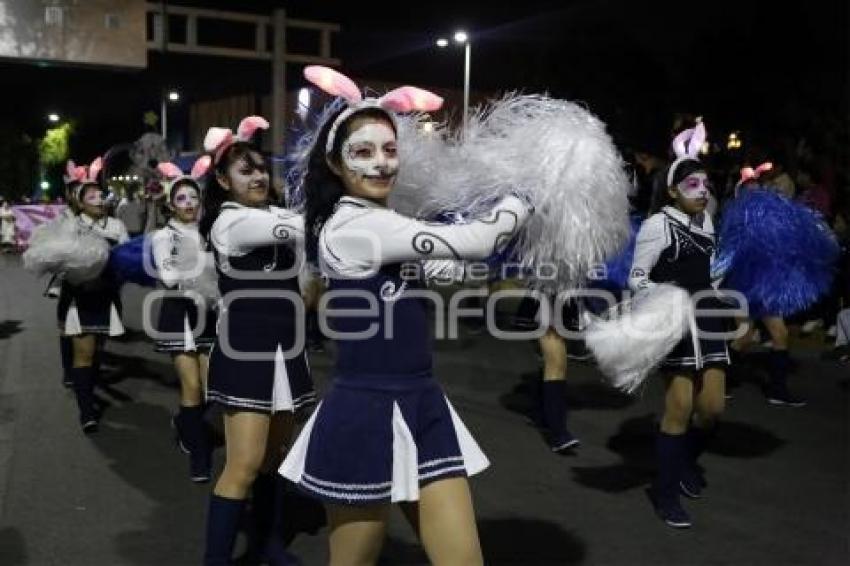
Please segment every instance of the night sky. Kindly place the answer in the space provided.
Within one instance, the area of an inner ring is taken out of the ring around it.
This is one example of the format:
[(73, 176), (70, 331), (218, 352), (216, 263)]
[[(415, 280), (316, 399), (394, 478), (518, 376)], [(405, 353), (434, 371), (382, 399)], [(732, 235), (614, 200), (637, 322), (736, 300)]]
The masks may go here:
[[(788, 8), (765, 2), (716, 0), (692, 3), (626, 0), (583, 0), (500, 2), (447, 2), (393, 3), (314, 0), (294, 2), (186, 0), (172, 3), (269, 13), (274, 5), (282, 5), (290, 16), (339, 22), (344, 27), (334, 43), (334, 55), (344, 60), (344, 71), (359, 77), (437, 87), (462, 88), (462, 50), (438, 50), (432, 45), (436, 37), (462, 26), (473, 34), (472, 87), (485, 94), (511, 90), (541, 92), (585, 103), (607, 123), (621, 144), (664, 150), (674, 111), (701, 114), (715, 131), (744, 130), (764, 140), (784, 134), (799, 135), (832, 128), (846, 141), (848, 86), (848, 18), (846, 1), (807, 1)], [(141, 117), (145, 110), (158, 110), (159, 90), (165, 84), (179, 85), (187, 102), (271, 89), (268, 64), (149, 53), (149, 68), (142, 72), (43, 68), (21, 63), (0, 63), (4, 103), (0, 112), (0, 126), (5, 135), (22, 130), (36, 136), (45, 128), (44, 115), (53, 108), (75, 119), (78, 126), (71, 152), (85, 160), (112, 144), (131, 141), (144, 131)], [(174, 121), (185, 120), (186, 103), (174, 111)], [(300, 80), (299, 69), (291, 65), (290, 78)], [(756, 5), (775, 7), (760, 11)]]

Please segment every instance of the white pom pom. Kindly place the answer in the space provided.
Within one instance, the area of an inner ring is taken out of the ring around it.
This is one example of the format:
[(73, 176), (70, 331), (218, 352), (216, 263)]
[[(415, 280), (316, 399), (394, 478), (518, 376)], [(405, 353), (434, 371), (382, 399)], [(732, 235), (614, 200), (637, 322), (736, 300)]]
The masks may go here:
[(400, 175), (390, 203), (393, 208), (410, 215), (429, 216), (445, 211), (463, 211), (476, 215), (488, 209), (496, 198), (519, 191), (530, 198), (537, 209), (520, 236), (517, 248), (522, 264), (533, 272), (556, 273), (555, 279), (534, 281), (538, 287), (553, 291), (581, 286), (591, 268), (619, 252), (628, 236), (628, 195), (630, 183), (621, 158), (602, 122), (582, 107), (569, 102), (536, 95), (510, 95), (474, 113), (465, 132), (453, 136), (443, 127), (421, 128), (421, 116), (399, 117)]
[(106, 240), (88, 231), (79, 231), (76, 220), (72, 218), (61, 218), (39, 226), (33, 233), (29, 247), (23, 255), (24, 267), (40, 275), (47, 273), (64, 273), (68, 281), (74, 284), (78, 284), (97, 279), (109, 260), (109, 246)]
[(596, 358), (599, 368), (615, 388), (631, 393), (639, 387), (652, 369), (659, 365), (691, 328), (694, 315), (690, 297), (686, 291), (673, 285), (660, 284), (638, 294), (629, 301), (619, 304), (608, 318), (592, 318), (585, 331), (585, 342)]

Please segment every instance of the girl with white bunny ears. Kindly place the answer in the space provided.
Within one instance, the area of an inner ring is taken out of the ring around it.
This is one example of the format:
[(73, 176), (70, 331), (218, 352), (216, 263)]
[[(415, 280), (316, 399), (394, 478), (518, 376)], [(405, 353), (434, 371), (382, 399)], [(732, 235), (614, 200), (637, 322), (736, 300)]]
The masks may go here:
[(282, 447), (288, 445), (297, 412), (315, 403), (315, 394), (302, 340), (298, 339), (303, 310), (297, 277), (303, 252), (304, 222), (298, 213), (271, 204), (269, 171), (264, 157), (250, 141), (257, 130), (268, 129), (268, 121), (256, 115), (243, 119), (235, 133), (227, 128), (209, 128), (203, 146), (212, 158), (213, 172), (206, 186), (200, 233), (209, 242), (214, 255), (222, 301), (219, 312), (218, 335), (211, 354), (206, 399), (224, 408), (226, 461), (211, 497), (207, 525), (205, 564), (228, 564), (248, 492), (252, 491), (255, 530), (251, 539), (250, 552), (258, 561), (279, 564), (292, 560), (280, 539), (281, 514), (293, 511), (282, 507), (285, 483), (275, 472), (283, 456)]
[[(677, 528), (691, 527), (691, 520), (679, 501), (679, 493), (696, 499), (705, 485), (696, 465), (696, 459), (703, 450), (717, 419), (724, 407), (726, 370), (730, 358), (724, 340), (705, 337), (709, 333), (721, 334), (725, 329), (720, 318), (688, 315), (690, 330), (667, 355), (663, 362), (667, 390), (664, 413), (657, 438), (658, 475), (650, 491), (658, 515), (670, 526)], [(682, 132), (674, 139), (672, 147), (676, 157), (666, 173), (666, 186), (658, 191), (653, 207), (654, 214), (644, 222), (638, 234), (629, 284), (635, 294), (658, 292), (664, 286), (674, 285), (690, 295), (712, 289), (711, 262), (715, 253), (715, 232), (711, 216), (706, 211), (711, 189), (707, 173), (697, 157), (706, 138), (705, 126), (700, 122), (693, 128)], [(714, 297), (699, 301), (700, 309), (723, 308)]]
[(212, 304), (205, 304), (184, 293), (192, 287), (188, 283), (198, 275), (197, 265), (184, 265), (181, 256), (194, 246), (190, 254), (192, 258), (204, 257), (205, 245), (198, 232), (198, 217), (200, 212), (201, 182), (211, 167), (211, 156), (205, 155), (197, 160), (188, 175), (172, 162), (160, 162), (158, 166), (171, 216), (166, 225), (151, 235), (151, 250), (161, 287), (167, 292), (161, 299), (156, 331), (162, 335), (155, 341), (155, 351), (170, 353), (181, 387), (179, 411), (172, 419), (178, 445), (190, 458), (190, 479), (198, 484), (209, 481), (211, 470), (211, 446), (203, 419), (203, 392), (207, 377), (209, 353), (215, 338), (215, 312)]
[[(406, 266), (429, 276), (463, 273), (463, 260), (485, 259), (508, 243), (532, 213), (527, 203), (513, 196), (498, 200), (485, 217), (454, 225), (417, 221), (386, 206), (403, 162), (399, 161), (396, 112), (434, 111), (443, 101), (435, 94), (412, 87), (399, 88), (379, 98), (363, 98), (358, 87), (344, 75), (325, 67), (306, 67), (305, 77), (329, 94), (342, 97), (347, 107), (326, 117), (304, 159), (308, 251), (329, 281), (329, 309), (378, 308), (377, 317), (330, 318), (338, 348), (333, 384), (290, 451), (280, 471), (303, 490), (326, 503), (330, 527), (330, 564), (370, 564), (378, 561), (391, 503), (413, 503), (419, 535), (433, 564), (482, 564), (482, 557), (467, 477), (483, 470), (490, 464), (444, 395), (433, 374), (430, 331), (425, 305), (415, 295), (422, 282), (416, 277), (405, 276)], [(366, 329), (369, 338), (355, 337)]]

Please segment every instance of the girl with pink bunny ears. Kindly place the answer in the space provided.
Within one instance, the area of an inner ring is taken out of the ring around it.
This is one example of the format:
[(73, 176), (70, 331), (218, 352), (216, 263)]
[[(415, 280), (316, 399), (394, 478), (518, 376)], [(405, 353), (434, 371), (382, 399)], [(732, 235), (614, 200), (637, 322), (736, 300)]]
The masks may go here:
[(206, 400), (224, 408), (226, 463), (211, 495), (207, 526), (205, 564), (228, 564), (248, 492), (252, 493), (253, 530), (249, 552), (259, 562), (282, 564), (292, 561), (280, 538), (282, 514), (293, 510), (283, 508), (284, 480), (274, 473), (282, 459), (282, 447), (289, 444), (296, 413), (315, 403), (315, 394), (302, 340), (298, 340), (304, 306), (299, 292), (298, 275), (303, 254), (304, 222), (300, 214), (273, 205), (267, 162), (250, 140), (256, 132), (270, 126), (261, 116), (243, 118), (235, 133), (228, 128), (210, 128), (203, 143), (213, 167), (203, 200), (204, 214), (200, 227), (201, 236), (210, 243), (215, 259), (221, 300), (218, 333), (210, 358)]
[(202, 273), (203, 265), (183, 265), (185, 255), (195, 260), (205, 257), (206, 246), (199, 235), (197, 222), (200, 210), (201, 192), (201, 181), (210, 169), (212, 158), (207, 154), (196, 160), (189, 176), (171, 162), (159, 163), (157, 168), (162, 175), (168, 205), (172, 215), (166, 225), (151, 235), (151, 247), (154, 265), (164, 292), (157, 321), (155, 347), (156, 351), (170, 353), (180, 382), (181, 395), (179, 412), (172, 419), (178, 445), (190, 458), (190, 479), (197, 483), (209, 481), (211, 470), (211, 445), (203, 419), (203, 389), (207, 379), (208, 355), (215, 338), (215, 312), (211, 303), (204, 304), (205, 298), (187, 293), (192, 291), (191, 282)]
[(333, 384), (286, 457), (280, 472), (307, 493), (325, 502), (330, 523), (330, 564), (373, 564), (378, 560), (391, 503), (418, 503), (405, 509), (417, 515), (412, 518), (432, 563), (473, 565), (483, 563), (468, 479), (490, 464), (444, 394), (433, 374), (429, 323), (424, 303), (414, 296), (420, 287), (420, 278), (405, 276), (407, 266), (429, 277), (464, 275), (464, 260), (484, 259), (504, 247), (531, 215), (529, 204), (513, 196), (498, 200), (485, 217), (454, 225), (418, 221), (394, 211), (386, 205), (403, 162), (399, 160), (396, 113), (437, 111), (443, 101), (438, 95), (412, 87), (403, 87), (378, 98), (364, 98), (352, 80), (329, 68), (310, 66), (305, 69), (305, 78), (326, 92), (343, 98), (347, 107), (325, 118), (305, 159), (306, 228), (308, 253), (329, 280), (329, 309), (378, 309), (377, 316), (332, 318), (328, 322), (336, 334), (338, 350)]
[[(86, 434), (97, 431), (99, 415), (94, 393), (94, 385), (97, 375), (97, 357), (105, 336), (118, 336), (125, 332), (120, 316), (120, 298), (119, 287), (108, 267), (93, 280), (73, 283), (66, 277), (62, 284), (59, 303), (60, 324), (65, 336), (70, 336), (72, 343), (72, 360), (71, 379), (78, 403), (81, 427)], [(100, 173), (103, 167), (103, 159), (99, 157), (88, 166), (77, 166), (70, 160), (66, 166), (65, 183), (72, 187), (73, 199), (79, 208), (79, 213), (74, 219), (78, 233), (101, 238), (110, 248), (127, 241), (129, 237), (125, 226), (120, 220), (107, 216)]]

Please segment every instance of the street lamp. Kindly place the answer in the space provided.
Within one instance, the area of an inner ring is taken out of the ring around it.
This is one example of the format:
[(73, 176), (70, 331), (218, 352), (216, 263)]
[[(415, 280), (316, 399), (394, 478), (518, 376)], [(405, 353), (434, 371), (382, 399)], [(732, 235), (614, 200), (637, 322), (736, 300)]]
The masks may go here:
[(161, 126), (161, 135), (164, 140), (167, 135), (167, 102), (175, 103), (180, 101), (180, 93), (175, 90), (171, 90), (166, 93), (164, 91), (161, 100), (161, 114), (160, 118)]
[(48, 181), (44, 180), (45, 181), (41, 181), (40, 186), (42, 190), (46, 191), (50, 186)]
[[(453, 38), (456, 43), (465, 45), (464, 85), (463, 125), (464, 132), (468, 124), (470, 81), (471, 59), (471, 43), (468, 34), (462, 30), (457, 30), (454, 35)], [(441, 48), (447, 47), (449, 42), (446, 38), (441, 38), (436, 41), (436, 45)]]
[(49, 113), (47, 117), (49, 122), (54, 123), (58, 123), (60, 120), (60, 116), (56, 113)]

